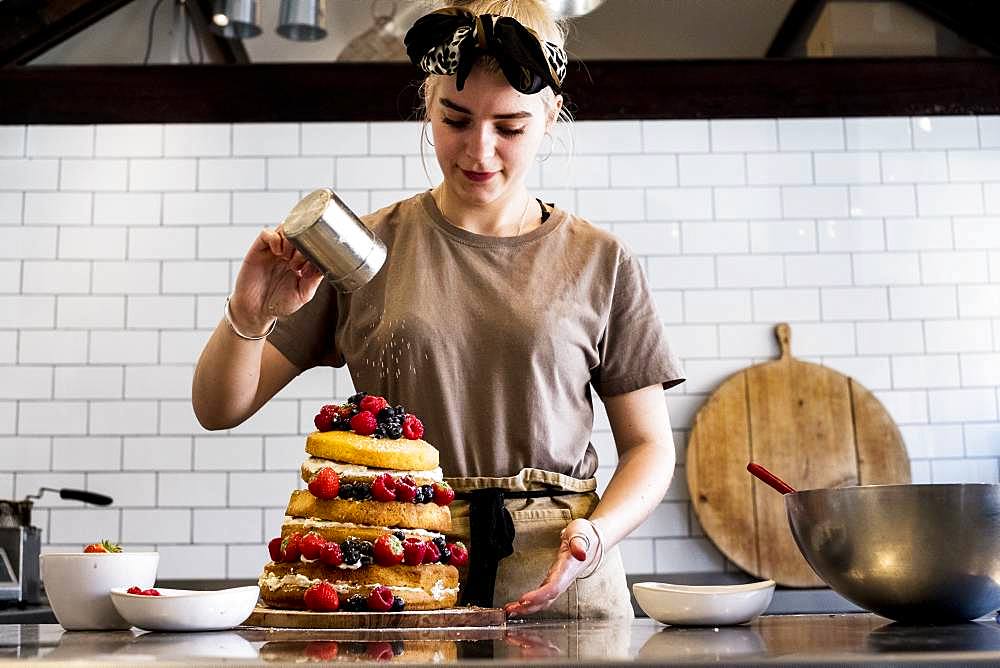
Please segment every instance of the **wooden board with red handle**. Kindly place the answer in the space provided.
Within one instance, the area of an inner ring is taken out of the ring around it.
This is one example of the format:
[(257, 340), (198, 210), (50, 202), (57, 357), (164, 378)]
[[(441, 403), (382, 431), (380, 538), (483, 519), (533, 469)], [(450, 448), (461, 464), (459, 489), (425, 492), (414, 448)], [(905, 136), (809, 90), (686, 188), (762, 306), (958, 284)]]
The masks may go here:
[(775, 326), (781, 352), (779, 359), (752, 366), (728, 377), (709, 397), (696, 415), (688, 443), (686, 465), (691, 501), (702, 528), (726, 557), (748, 573), (791, 587), (824, 586), (801, 555), (790, 532), (782, 495), (747, 473), (747, 463), (755, 460), (798, 490), (859, 485), (909, 483), (911, 478), (909, 462), (900, 432), (882, 404), (857, 381), (827, 367), (799, 360), (790, 355), (790, 327), (783, 323)]

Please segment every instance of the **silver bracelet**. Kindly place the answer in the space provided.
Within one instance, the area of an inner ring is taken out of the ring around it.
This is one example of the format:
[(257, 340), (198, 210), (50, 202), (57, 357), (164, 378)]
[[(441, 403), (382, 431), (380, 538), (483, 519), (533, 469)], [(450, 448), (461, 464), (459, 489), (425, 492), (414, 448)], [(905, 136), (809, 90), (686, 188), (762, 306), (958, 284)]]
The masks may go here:
[(249, 336), (244, 334), (235, 326), (230, 309), (230, 302), (231, 296), (227, 296), (225, 303), (224, 312), (225, 320), (232, 331), (239, 337), (245, 340), (255, 341), (267, 338), (275, 329), (277, 322), (277, 318), (274, 319), (266, 332), (258, 336)]
[(596, 573), (604, 564), (606, 556), (606, 542), (603, 534), (597, 525), (592, 521), (586, 518), (583, 518), (590, 524), (598, 539), (598, 547), (600, 551), (599, 556), (595, 561), (596, 565), (588, 572), (584, 575), (578, 577), (575, 579), (587, 579)]

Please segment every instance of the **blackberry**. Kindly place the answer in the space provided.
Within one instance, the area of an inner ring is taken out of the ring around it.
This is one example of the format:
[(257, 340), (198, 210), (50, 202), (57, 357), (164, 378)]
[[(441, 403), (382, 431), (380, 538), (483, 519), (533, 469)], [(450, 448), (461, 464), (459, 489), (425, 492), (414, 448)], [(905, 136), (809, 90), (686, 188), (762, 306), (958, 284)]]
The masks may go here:
[(398, 530), (393, 532), (393, 534), (397, 539), (401, 541), (401, 542), (405, 540), (405, 535), (403, 531)]
[(424, 485), (419, 488), (422, 492), (426, 502), (432, 501), (434, 497), (434, 493), (432, 485)]
[(345, 611), (354, 612), (362, 612), (367, 610), (367, 600), (365, 596), (357, 594), (347, 598), (342, 607)]
[(416, 489), (416, 494), (414, 498), (413, 503), (417, 504), (426, 503), (427, 499), (424, 496), (422, 488), (418, 486)]
[(355, 541), (348, 540), (341, 543), (342, 560), (345, 565), (352, 566), (362, 561), (362, 554), (351, 544)]
[(355, 494), (354, 498), (357, 500), (367, 500), (372, 498), (371, 488), (369, 484), (363, 482), (361, 483), (355, 483)]
[(439, 549), (440, 557), (440, 561), (442, 564), (446, 564), (450, 562), (451, 552), (449, 548), (446, 546)]
[(441, 536), (437, 536), (432, 541), (439, 550), (445, 550), (447, 545), (445, 538)]
[(385, 423), (390, 421), (395, 417), (395, 413), (394, 409), (390, 407), (387, 407), (380, 410), (376, 416), (379, 423)]
[[(392, 607), (390, 608), (390, 612), (399, 612), (403, 610), (405, 606), (404, 602), (399, 596), (394, 596), (393, 601)], [(402, 644), (400, 640), (400, 645), (399, 652), (397, 652), (395, 646), (393, 649), (394, 655), (402, 654)]]
[(342, 431), (350, 431), (350, 426), (349, 422), (345, 421), (336, 421), (331, 424), (331, 430)]
[(402, 427), (399, 425), (393, 425), (385, 428), (385, 433), (386, 437), (390, 439), (398, 439), (402, 437)]
[(369, 394), (365, 392), (359, 392), (349, 397), (347, 402), (357, 407), (361, 400)]

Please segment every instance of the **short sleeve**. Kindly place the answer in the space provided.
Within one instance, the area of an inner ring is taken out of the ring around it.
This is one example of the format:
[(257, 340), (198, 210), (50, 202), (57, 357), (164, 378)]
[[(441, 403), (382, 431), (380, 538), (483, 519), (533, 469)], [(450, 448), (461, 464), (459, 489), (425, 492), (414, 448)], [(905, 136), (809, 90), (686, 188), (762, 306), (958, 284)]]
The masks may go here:
[(324, 279), (313, 298), (296, 312), (279, 320), (268, 341), (299, 369), (303, 370), (316, 366), (342, 366), (346, 363), (343, 355), (336, 343), (336, 333), (340, 309), (337, 292), (331, 284)]
[(650, 288), (638, 260), (630, 255), (624, 255), (618, 264), (607, 325), (598, 346), (600, 359), (598, 366), (591, 370), (592, 384), (600, 396), (615, 396), (656, 384), (662, 384), (664, 390), (685, 381), (684, 373), (679, 359), (669, 346), (663, 325), (656, 311)]

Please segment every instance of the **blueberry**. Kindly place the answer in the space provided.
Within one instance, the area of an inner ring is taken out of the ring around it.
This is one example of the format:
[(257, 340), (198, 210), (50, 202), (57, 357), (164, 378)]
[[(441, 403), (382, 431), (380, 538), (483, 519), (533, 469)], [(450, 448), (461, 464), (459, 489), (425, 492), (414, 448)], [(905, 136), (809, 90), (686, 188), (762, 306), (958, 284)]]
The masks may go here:
[(450, 549), (446, 547), (439, 549), (440, 557), (440, 562), (444, 564), (449, 563), (451, 555)]
[(427, 502), (431, 501), (434, 497), (434, 493), (432, 485), (422, 485), (420, 488)]
[[(405, 606), (404, 601), (398, 596), (394, 596), (392, 606), (390, 609), (391, 612), (398, 612), (403, 610)], [(395, 649), (394, 650), (394, 654), (396, 654)]]
[(350, 500), (354, 498), (356, 489), (354, 484), (345, 482), (340, 485), (339, 492), (338, 494), (340, 498), (346, 500)]

